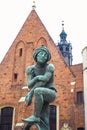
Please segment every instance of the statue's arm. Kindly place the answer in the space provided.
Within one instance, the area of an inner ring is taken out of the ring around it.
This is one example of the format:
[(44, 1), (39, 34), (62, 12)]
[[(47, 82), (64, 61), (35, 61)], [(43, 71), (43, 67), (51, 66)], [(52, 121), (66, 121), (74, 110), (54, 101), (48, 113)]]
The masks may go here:
[(37, 80), (37, 77), (34, 77), (34, 75), (33, 66), (30, 66), (32, 67), (28, 67), (26, 70), (27, 76), (27, 84), (29, 88), (32, 88), (35, 84)]
[(55, 67), (54, 66), (53, 64), (49, 64), (47, 67), (46, 71), (44, 75), (41, 75), (37, 76), (38, 80), (43, 81), (41, 82), (46, 82), (47, 83), (50, 79), (52, 76), (54, 72)]
[(36, 82), (39, 81), (37, 82), (41, 81), (43, 83), (47, 83), (50, 79), (52, 76), (54, 72), (55, 67), (54, 66), (53, 64), (49, 64), (46, 69), (46, 71), (44, 75), (39, 75), (35, 77), (34, 76), (33, 67), (32, 66), (27, 68), (27, 72), (26, 70), (27, 74), (27, 83), (29, 88), (33, 88), (31, 87), (35, 86)]

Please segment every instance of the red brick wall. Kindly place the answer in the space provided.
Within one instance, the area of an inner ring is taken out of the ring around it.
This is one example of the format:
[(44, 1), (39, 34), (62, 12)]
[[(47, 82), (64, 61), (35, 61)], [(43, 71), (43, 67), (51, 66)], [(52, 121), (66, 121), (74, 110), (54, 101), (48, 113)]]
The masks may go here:
[(79, 64), (71, 66), (71, 68), (76, 76), (76, 84), (75, 85), (73, 97), (74, 101), (74, 107), (75, 119), (75, 123), (77, 128), (84, 127), (84, 102), (81, 104), (77, 104), (77, 92), (82, 91), (83, 91), (83, 98), (84, 98), (83, 83), (83, 65), (82, 64)]

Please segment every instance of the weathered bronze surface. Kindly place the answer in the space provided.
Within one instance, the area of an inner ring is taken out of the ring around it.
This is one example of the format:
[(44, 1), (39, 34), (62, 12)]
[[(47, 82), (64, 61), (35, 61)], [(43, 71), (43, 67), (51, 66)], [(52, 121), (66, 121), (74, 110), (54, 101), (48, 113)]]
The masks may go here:
[(41, 47), (37, 48), (33, 54), (33, 57), (36, 62), (36, 64), (31, 66), (27, 67), (26, 71), (27, 75), (27, 83), (30, 90), (26, 96), (25, 100), (26, 104), (26, 106), (28, 106), (30, 105), (32, 101), (32, 97), (34, 96), (35, 97), (34, 106), (34, 114), (31, 116), (27, 118), (21, 120), (24, 121), (26, 123), (28, 123), (25, 128), (25, 130), (29, 130), (32, 125), (36, 125), (37, 129), (40, 130), (50, 130), (49, 125), (49, 103), (53, 102), (55, 98), (56, 94), (56, 89), (54, 87), (54, 70), (55, 68), (53, 64), (49, 64), (47, 63), (51, 58), (51, 54), (47, 47), (43, 46), (39, 46)]

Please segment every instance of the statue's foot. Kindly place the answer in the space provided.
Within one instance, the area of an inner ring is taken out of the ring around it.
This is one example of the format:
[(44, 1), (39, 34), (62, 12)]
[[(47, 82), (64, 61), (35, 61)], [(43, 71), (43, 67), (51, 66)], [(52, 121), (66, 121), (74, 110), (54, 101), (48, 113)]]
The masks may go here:
[(33, 122), (38, 123), (40, 122), (40, 118), (39, 117), (35, 117), (34, 115), (30, 116), (29, 118), (23, 119), (21, 120), (28, 123), (35, 123)]

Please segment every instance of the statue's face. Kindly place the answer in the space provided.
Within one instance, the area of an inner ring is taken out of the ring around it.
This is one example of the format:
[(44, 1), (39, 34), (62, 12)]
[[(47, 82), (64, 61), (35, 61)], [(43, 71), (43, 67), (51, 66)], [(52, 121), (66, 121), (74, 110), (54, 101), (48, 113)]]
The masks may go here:
[(41, 64), (47, 63), (46, 62), (48, 58), (47, 53), (46, 52), (41, 50), (37, 55), (37, 62)]

